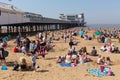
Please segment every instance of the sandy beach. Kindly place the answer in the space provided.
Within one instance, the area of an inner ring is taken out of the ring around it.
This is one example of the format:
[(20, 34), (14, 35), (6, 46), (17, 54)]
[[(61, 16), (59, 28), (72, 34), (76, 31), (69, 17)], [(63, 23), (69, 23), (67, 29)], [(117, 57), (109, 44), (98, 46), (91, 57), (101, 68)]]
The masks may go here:
[[(9, 46), (5, 49), (9, 51), (9, 55), (6, 59), (7, 64), (8, 70), (2, 71), (4, 70), (0, 70), (0, 80), (120, 80), (119, 78), (120, 72), (120, 54), (116, 54), (108, 52), (101, 52), (100, 49), (104, 44), (105, 43), (98, 43), (96, 39), (90, 40), (85, 40), (81, 38), (79, 37), (81, 36), (77, 36), (76, 35), (75, 40), (78, 41), (78, 45), (73, 47), (77, 48), (75, 49), (78, 50), (82, 47), (86, 45), (88, 53), (90, 53), (92, 49), (93, 46), (95, 46), (99, 54), (106, 57), (108, 56), (110, 57), (113, 64), (113, 65), (109, 67), (111, 68), (115, 75), (116, 76), (111, 76), (97, 77), (89, 74), (86, 70), (89, 69), (100, 68), (98, 67), (100, 66), (95, 63), (98, 57), (89, 56), (87, 57), (93, 59), (93, 62), (91, 62), (84, 64), (79, 64), (78, 66), (74, 67), (62, 67), (58, 64), (56, 62), (58, 58), (58, 56), (63, 56), (67, 54), (69, 46), (69, 44), (68, 46), (69, 40), (65, 43), (63, 39), (61, 39), (58, 41), (53, 41), (53, 44), (55, 44), (55, 46), (52, 51), (47, 52), (47, 54), (44, 60), (40, 55), (38, 60), (37, 58), (37, 65), (41, 66), (39, 67), (41, 68), (37, 69), (37, 72), (29, 71), (12, 71), (13, 68), (12, 65), (14, 61), (18, 61), (19, 62), (20, 57), (25, 56), (27, 60), (28, 64), (30, 61), (30, 57), (25, 55), (22, 53), (15, 53), (13, 52), (13, 48), (14, 48), (16, 44), (14, 43), (15, 39), (8, 41), (9, 45)], [(118, 39), (112, 39), (112, 42), (118, 46), (120, 46)], [(93, 30), (89, 30), (87, 34), (91, 36), (93, 36), (92, 35), (94, 31)], [(37, 38), (34, 36), (30, 36), (29, 38), (31, 41), (31, 39), (35, 40)], [(55, 34), (55, 36), (59, 36), (61, 35)]]

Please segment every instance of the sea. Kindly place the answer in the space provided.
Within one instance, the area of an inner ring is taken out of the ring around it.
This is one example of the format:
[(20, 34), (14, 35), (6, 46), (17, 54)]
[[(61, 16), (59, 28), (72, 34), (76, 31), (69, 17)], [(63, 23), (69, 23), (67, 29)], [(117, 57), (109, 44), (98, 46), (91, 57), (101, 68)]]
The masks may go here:
[(120, 24), (86, 24), (86, 28), (87, 27), (91, 29), (97, 29), (101, 28), (108, 29), (119, 29), (120, 31)]

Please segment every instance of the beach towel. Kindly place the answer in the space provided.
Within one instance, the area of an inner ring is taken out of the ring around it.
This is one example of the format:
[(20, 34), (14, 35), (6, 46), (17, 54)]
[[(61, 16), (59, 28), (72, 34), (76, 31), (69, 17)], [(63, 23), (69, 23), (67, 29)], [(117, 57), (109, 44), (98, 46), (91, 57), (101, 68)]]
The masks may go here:
[[(86, 71), (90, 74), (94, 75), (98, 77), (106, 76), (110, 76), (114, 75), (114, 74), (109, 67), (104, 67), (104, 70), (102, 65), (102, 72), (101, 69), (89, 69)], [(101, 68), (101, 67), (100, 66), (100, 68)]]
[(100, 69), (91, 69), (86, 71), (88, 72), (88, 73), (98, 77), (107, 76), (107, 72), (105, 71), (101, 72)]
[(60, 66), (65, 67), (72, 67), (72, 63), (60, 63)]

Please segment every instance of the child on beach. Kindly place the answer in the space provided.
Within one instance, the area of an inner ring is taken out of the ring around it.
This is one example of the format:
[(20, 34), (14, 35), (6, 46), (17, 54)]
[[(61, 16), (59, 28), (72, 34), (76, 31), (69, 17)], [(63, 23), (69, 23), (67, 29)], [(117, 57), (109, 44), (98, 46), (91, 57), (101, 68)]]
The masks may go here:
[(110, 57), (106, 57), (106, 65), (110, 66), (111, 64), (111, 62)]
[(37, 57), (36, 54), (32, 54), (32, 70), (35, 70), (36, 71), (35, 65), (36, 67), (36, 61)]
[(105, 57), (102, 57), (100, 54), (99, 57), (97, 60), (97, 64), (102, 65), (106, 64), (105, 63)]
[(97, 60), (97, 64), (99, 64), (100, 66), (102, 59), (101, 55), (99, 55), (99, 58)]
[(0, 66), (2, 64), (6, 64), (6, 62), (5, 57), (3, 51), (4, 53), (4, 48), (2, 44), (0, 44)]
[(21, 57), (20, 60), (20, 69), (23, 71), (27, 71), (28, 69), (28, 65), (26, 59), (23, 57)]
[(42, 51), (41, 53), (43, 58), (45, 58), (45, 48), (43, 46)]

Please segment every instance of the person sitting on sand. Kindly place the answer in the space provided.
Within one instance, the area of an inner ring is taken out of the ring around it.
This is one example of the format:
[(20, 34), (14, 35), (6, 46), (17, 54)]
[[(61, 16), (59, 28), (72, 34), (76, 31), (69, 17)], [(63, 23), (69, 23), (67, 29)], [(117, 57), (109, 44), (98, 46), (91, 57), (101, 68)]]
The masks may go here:
[(65, 63), (65, 57), (63, 56), (59, 56), (58, 61), (57, 59), (57, 63)]
[(69, 51), (65, 58), (65, 63), (71, 63), (71, 56)]
[(79, 56), (75, 53), (73, 53), (71, 57), (73, 63), (76, 64), (79, 62)]
[(88, 54), (87, 51), (87, 49), (85, 45), (82, 50), (83, 53)]
[(94, 46), (93, 49), (94, 50), (92, 50), (90, 55), (93, 56), (98, 56), (97, 51)]
[(101, 62), (102, 65), (106, 64), (105, 63), (105, 57), (102, 57)]
[(24, 44), (21, 48), (22, 53), (26, 54), (24, 53), (26, 53), (25, 49), (25, 45)]
[(14, 53), (15, 53), (19, 52), (19, 49), (17, 45), (14, 49)]
[(106, 61), (105, 64), (109, 66), (111, 65), (111, 61), (110, 57), (106, 57)]
[(58, 59), (57, 58), (57, 63), (61, 63), (62, 61), (62, 57), (60, 55)]
[(106, 45), (102, 46), (100, 50), (104, 52), (107, 51)]
[(83, 50), (83, 47), (81, 47), (78, 51), (78, 55), (82, 55), (81, 54)]
[(97, 60), (97, 64), (102, 65), (106, 64), (105, 63), (105, 57), (101, 57), (101, 54)]
[(84, 35), (84, 40), (88, 40), (88, 35)]
[(20, 68), (23, 72), (24, 71), (28, 70), (28, 66), (25, 58), (23, 57), (21, 57), (20, 60)]
[(98, 65), (102, 64), (102, 58), (100, 54), (97, 60), (97, 64), (100, 64)]
[(79, 61), (82, 65), (83, 64), (87, 61), (87, 53), (85, 51), (81, 51), (83, 52), (79, 55)]

